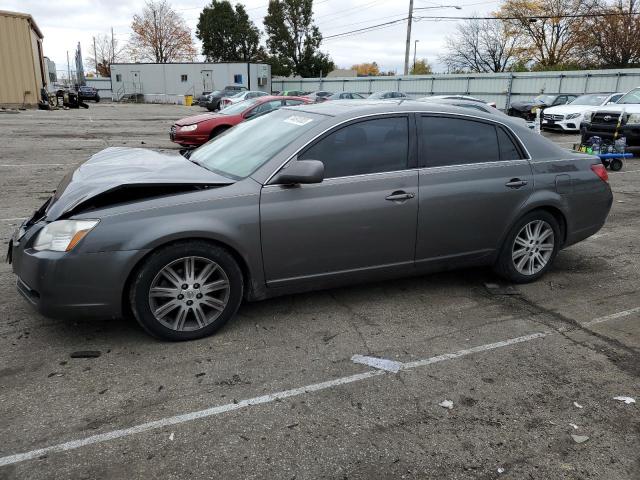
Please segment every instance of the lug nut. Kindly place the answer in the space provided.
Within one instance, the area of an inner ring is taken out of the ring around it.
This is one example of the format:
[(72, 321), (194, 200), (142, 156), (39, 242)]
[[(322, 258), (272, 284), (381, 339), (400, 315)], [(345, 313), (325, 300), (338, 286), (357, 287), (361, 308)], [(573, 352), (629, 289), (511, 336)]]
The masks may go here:
[(182, 289), (186, 290), (188, 287), (188, 283), (187, 285), (186, 283), (182, 285)]
[(191, 306), (193, 303), (193, 301), (191, 300), (189, 300), (185, 303), (189, 306)]
[(204, 296), (200, 293), (198, 293), (196, 296), (197, 299), (200, 299)]
[(196, 289), (200, 288), (200, 285), (197, 283), (196, 282), (193, 286), (194, 289)]
[(181, 294), (180, 293), (177, 297), (178, 300), (182, 300), (184, 299), (184, 295)]

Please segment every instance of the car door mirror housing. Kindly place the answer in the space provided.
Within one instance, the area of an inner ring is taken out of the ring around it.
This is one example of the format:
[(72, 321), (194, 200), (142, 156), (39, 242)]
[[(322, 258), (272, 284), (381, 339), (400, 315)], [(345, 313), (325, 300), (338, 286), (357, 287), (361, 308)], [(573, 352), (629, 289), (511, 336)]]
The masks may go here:
[(279, 172), (271, 183), (274, 184), (287, 185), (306, 184), (321, 183), (324, 178), (324, 165), (321, 161), (315, 160), (300, 160), (294, 162)]

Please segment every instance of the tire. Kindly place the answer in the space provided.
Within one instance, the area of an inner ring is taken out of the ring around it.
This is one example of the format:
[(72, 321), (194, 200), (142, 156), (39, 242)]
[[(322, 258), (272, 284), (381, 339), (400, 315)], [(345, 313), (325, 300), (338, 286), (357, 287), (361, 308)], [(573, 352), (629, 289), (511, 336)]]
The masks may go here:
[(218, 127), (211, 132), (209, 138), (210, 140), (218, 136), (229, 129), (230, 128), (232, 128), (229, 126), (220, 126), (222, 127)]
[[(561, 242), (560, 227), (555, 217), (546, 211), (537, 210), (527, 214), (517, 221), (507, 235), (494, 268), (497, 274), (514, 283), (529, 283), (537, 280), (549, 270), (558, 252)], [(540, 224), (540, 235), (548, 235), (535, 243), (536, 228)], [(527, 237), (533, 240), (533, 244), (526, 241)], [(550, 248), (550, 237), (553, 241)], [(528, 225), (532, 230), (527, 230)], [(528, 235), (529, 231), (532, 235)]]
[(612, 159), (609, 165), (611, 170), (614, 171), (619, 171), (622, 169), (623, 165), (623, 164), (622, 160), (618, 159)]
[(243, 298), (243, 275), (237, 263), (229, 252), (223, 248), (205, 241), (193, 240), (178, 243), (164, 247), (151, 254), (138, 269), (134, 275), (129, 294), (130, 305), (135, 318), (146, 332), (160, 339), (172, 341), (192, 340), (212, 335), (234, 316)]
[(95, 102), (98, 103), (100, 102), (100, 97), (98, 96), (95, 97)]

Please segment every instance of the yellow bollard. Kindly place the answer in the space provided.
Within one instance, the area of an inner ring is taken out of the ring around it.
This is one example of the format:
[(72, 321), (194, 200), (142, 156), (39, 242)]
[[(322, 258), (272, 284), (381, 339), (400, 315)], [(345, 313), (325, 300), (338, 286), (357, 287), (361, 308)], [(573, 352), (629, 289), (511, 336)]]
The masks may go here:
[(184, 101), (184, 105), (187, 106), (192, 106), (193, 98), (193, 96), (191, 95), (185, 95)]

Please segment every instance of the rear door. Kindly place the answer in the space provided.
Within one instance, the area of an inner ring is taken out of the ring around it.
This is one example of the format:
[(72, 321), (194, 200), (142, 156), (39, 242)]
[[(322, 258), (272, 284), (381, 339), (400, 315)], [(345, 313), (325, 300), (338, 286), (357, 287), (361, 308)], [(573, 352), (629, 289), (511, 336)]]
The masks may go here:
[(418, 174), (415, 165), (415, 136), (409, 134), (412, 117), (405, 114), (361, 120), (339, 127), (326, 134), (298, 155), (298, 160), (321, 160), (325, 166), (325, 178), (321, 183), (295, 186), (268, 185), (263, 188), (261, 196), (261, 229), (264, 265), (267, 284), (272, 287), (302, 281), (312, 282), (327, 278), (362, 277), (367, 278), (377, 272), (412, 270), (414, 260), (418, 203)]
[(472, 117), (458, 116), (420, 115), (418, 131), (420, 169), (419, 174), (420, 199), (416, 253), (416, 261), (424, 263), (438, 260), (473, 259), (491, 255), (499, 248), (502, 237), (517, 217), (522, 206), (531, 193), (533, 188), (532, 171), (524, 151), (518, 141), (508, 129), (487, 120)]

